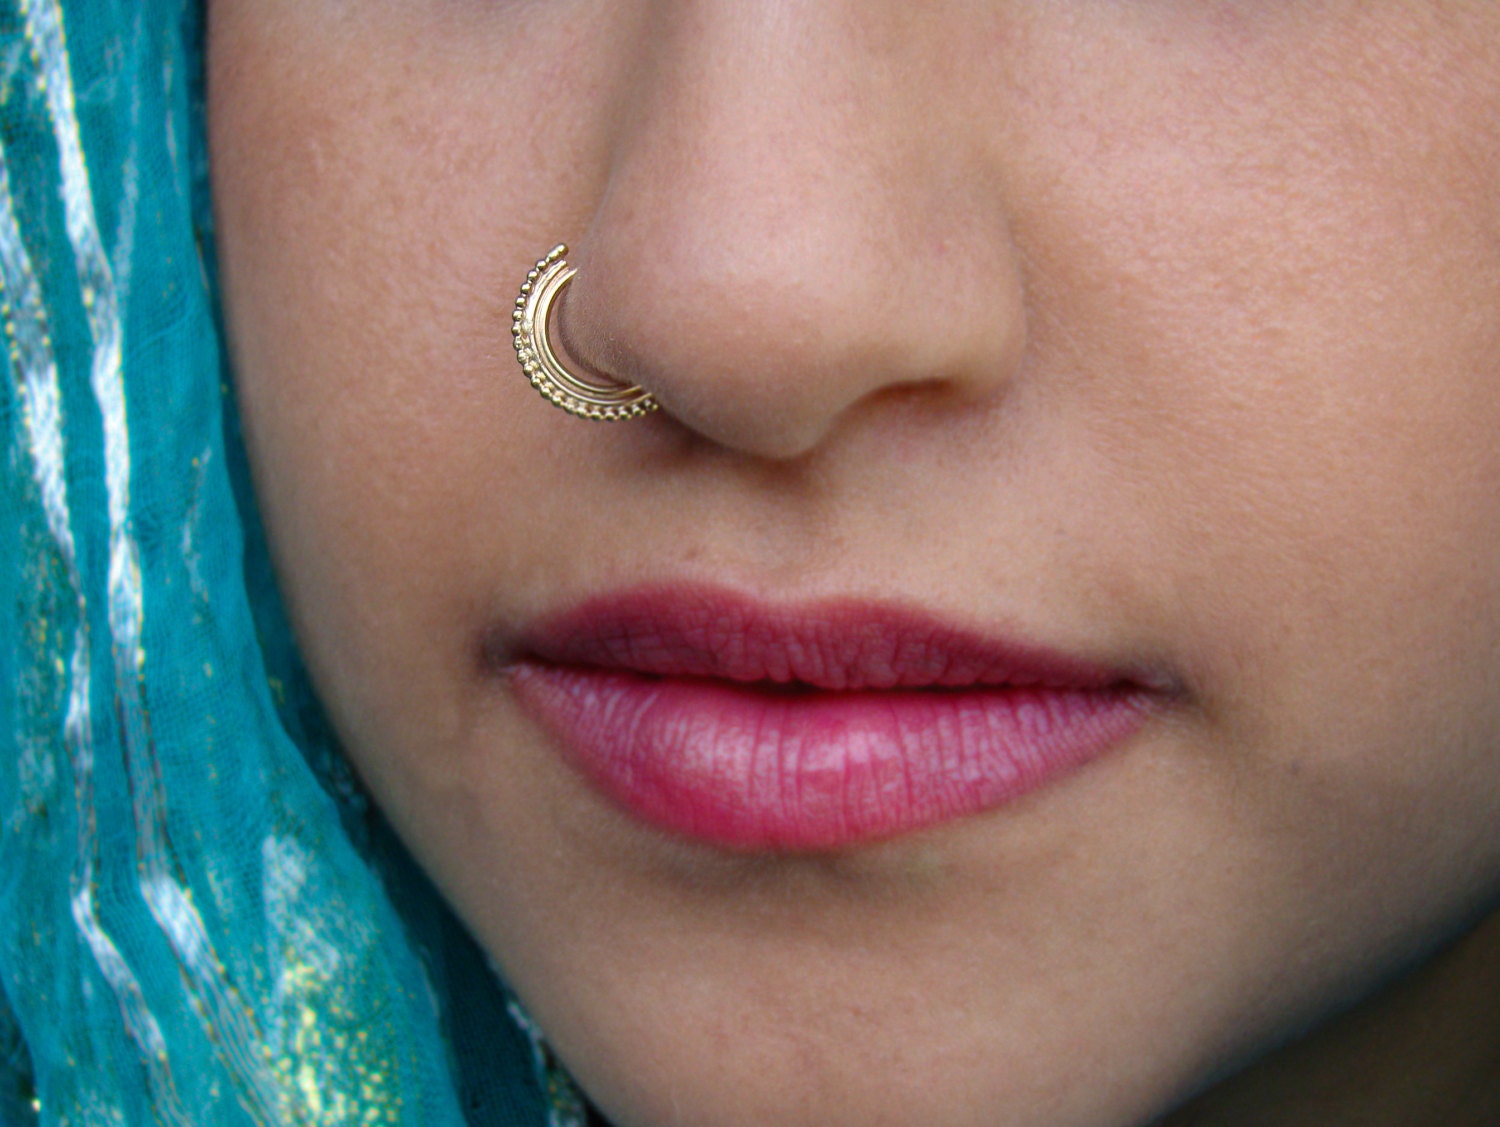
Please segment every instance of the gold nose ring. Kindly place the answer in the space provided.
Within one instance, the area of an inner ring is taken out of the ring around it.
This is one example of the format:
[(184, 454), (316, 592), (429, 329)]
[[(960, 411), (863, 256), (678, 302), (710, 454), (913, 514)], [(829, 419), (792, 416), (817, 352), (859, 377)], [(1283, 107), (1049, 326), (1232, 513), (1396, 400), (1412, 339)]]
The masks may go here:
[(626, 420), (640, 417), (659, 409), (655, 398), (641, 386), (589, 380), (569, 370), (556, 355), (549, 337), (551, 306), (577, 272), (566, 263), (567, 246), (559, 244), (529, 271), (515, 306), (512, 331), (517, 358), (530, 383), (549, 402), (575, 416), (600, 421)]

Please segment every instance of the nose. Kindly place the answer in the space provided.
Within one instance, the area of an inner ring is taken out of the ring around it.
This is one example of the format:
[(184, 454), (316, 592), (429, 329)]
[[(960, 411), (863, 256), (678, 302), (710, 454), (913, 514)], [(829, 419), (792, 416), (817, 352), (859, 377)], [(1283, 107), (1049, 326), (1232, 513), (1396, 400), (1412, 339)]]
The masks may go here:
[(940, 53), (902, 3), (700, 0), (656, 5), (595, 210), (570, 259), (579, 270), (560, 310), (559, 334), (567, 350), (593, 369), (651, 390), (667, 416), (719, 446), (764, 459), (795, 460), (894, 393), (919, 394), (957, 406), (991, 398), (1004, 387), (1024, 348), (1025, 314), (1019, 268), (985, 144), (956, 103), (946, 116)]

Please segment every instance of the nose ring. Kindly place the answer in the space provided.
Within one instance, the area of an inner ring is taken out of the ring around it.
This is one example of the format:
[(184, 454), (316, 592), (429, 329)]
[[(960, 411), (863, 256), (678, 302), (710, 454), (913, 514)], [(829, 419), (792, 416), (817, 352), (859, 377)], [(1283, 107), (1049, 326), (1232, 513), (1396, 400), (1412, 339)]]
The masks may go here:
[(603, 422), (637, 418), (659, 409), (656, 400), (642, 386), (589, 380), (568, 370), (555, 353), (550, 340), (550, 314), (553, 303), (577, 272), (566, 263), (567, 246), (557, 245), (529, 271), (516, 302), (512, 330), (517, 358), (532, 386), (552, 404), (576, 416)]

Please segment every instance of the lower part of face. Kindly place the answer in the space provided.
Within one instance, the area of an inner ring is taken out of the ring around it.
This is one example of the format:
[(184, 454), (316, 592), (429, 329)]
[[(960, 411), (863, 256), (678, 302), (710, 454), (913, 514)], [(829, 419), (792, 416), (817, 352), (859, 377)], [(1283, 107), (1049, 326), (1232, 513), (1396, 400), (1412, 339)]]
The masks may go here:
[[(224, 289), (247, 439), (280, 573), (315, 680), (367, 784), (594, 1097), (620, 1125), (1123, 1125), (1141, 1122), (1419, 956), (1482, 910), (1500, 873), (1500, 16), (1486, 1), (905, 4), (898, 2), (215, 0), (211, 14), (211, 145)], [(675, 832), (604, 793), (517, 689), (536, 624), (639, 591), (710, 591), (771, 616), (825, 606), (883, 608), (1117, 671), (1145, 694), (1144, 720), (1024, 794), (898, 833), (789, 849)], [(586, 424), (550, 407), (526, 384), (511, 353), (511, 303), (531, 263), (563, 240), (579, 272), (558, 309), (563, 343), (596, 369), (649, 386), (663, 409), (630, 424)]]

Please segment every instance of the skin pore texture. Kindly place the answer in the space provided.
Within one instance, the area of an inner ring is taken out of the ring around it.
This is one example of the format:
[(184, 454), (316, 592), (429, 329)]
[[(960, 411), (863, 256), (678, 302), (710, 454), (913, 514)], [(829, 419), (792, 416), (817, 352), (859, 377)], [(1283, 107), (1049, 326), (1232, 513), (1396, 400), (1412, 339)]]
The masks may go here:
[[(1177, 1110), (1173, 1123), (1488, 1123), (1494, 1023), (1475, 1003), (1497, 963), (1493, 924), (1397, 987), (1370, 994), (1477, 923), (1500, 889), (1500, 5), (1468, 0), (211, 0), (208, 113), (226, 314), (249, 449), (281, 581), (318, 688), (365, 782), (602, 1109), (619, 1127), (1133, 1126)], [(717, 850), (637, 822), (584, 779), (518, 698), (508, 665), (532, 625), (599, 595), (644, 586), (710, 585), (783, 606), (861, 599), (1158, 678), (1167, 690), (1134, 734), (1081, 768), (1000, 807), (857, 848), (793, 853)], [(663, 411), (628, 424), (586, 424), (546, 405), (521, 377), (510, 348), (510, 305), (530, 264), (561, 240), (580, 272), (559, 308), (560, 336), (577, 363), (651, 388)]]

